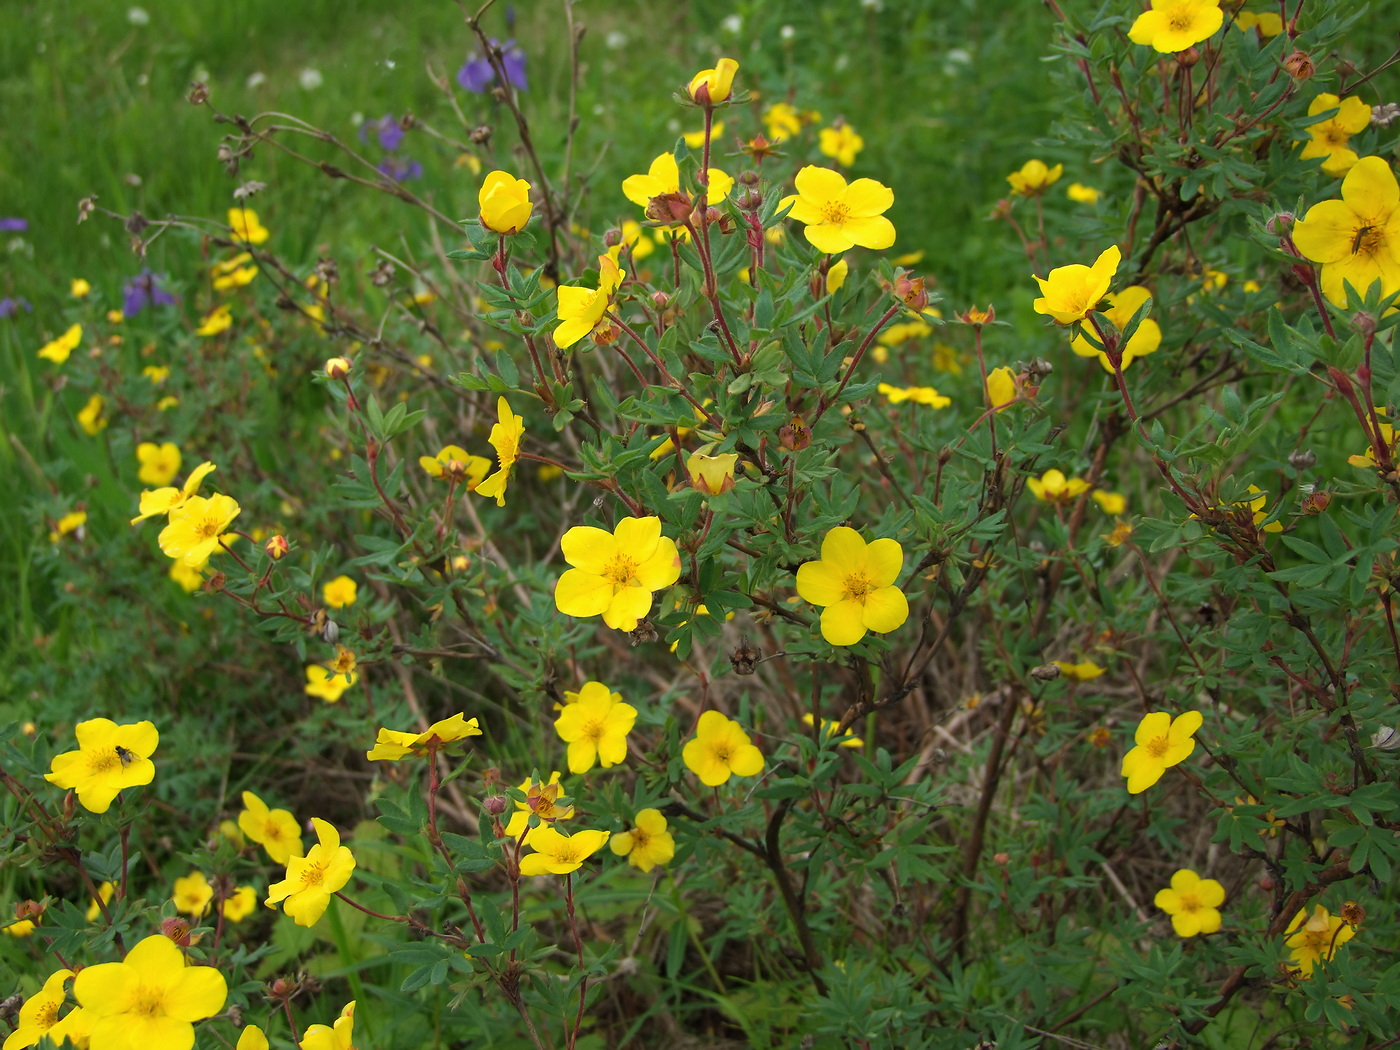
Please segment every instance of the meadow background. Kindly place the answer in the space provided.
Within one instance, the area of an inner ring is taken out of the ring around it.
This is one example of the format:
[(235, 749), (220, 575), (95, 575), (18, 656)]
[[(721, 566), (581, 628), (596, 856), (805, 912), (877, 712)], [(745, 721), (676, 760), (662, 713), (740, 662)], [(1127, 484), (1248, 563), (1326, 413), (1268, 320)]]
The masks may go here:
[[(415, 619), (388, 584), (366, 582), (364, 534), (385, 531), (364, 506), (348, 511), (329, 495), (356, 451), (314, 371), (347, 348), (262, 298), (244, 351), (181, 356), (212, 299), (202, 276), (218, 256), (204, 239), (172, 230), (138, 260), (120, 223), (99, 214), (78, 225), (81, 198), (115, 212), (224, 221), (234, 188), (251, 178), (267, 185), (250, 203), (300, 277), (327, 257), (339, 268), (338, 298), (384, 318), (404, 354), (390, 384), (414, 408), (442, 395), (442, 378), (490, 358), (489, 334), (412, 303), (425, 286), (400, 272), (388, 289), (371, 280), (387, 252), (449, 286), (426, 215), (264, 146), (229, 176), (217, 153), (228, 127), (185, 98), (197, 80), (223, 114), (290, 113), (376, 159), (382, 154), (365, 122), (411, 113), (456, 141), (488, 125), (480, 162), (525, 175), (511, 116), (493, 99), (448, 87), (464, 122), (431, 77), (451, 79), (476, 49), (456, 4), (317, 0), (119, 4), (64, 1), (15, 4), (0, 40), (0, 217), (25, 218), (29, 228), (0, 238), (0, 294), (30, 304), (0, 326), (0, 578), (0, 725), (34, 723), (40, 756), (66, 748), (72, 723), (92, 716), (157, 719), (162, 736), (145, 865), (153, 884), (211, 860), (205, 840), (247, 787), (350, 830), (362, 864), (388, 879), (413, 860), (373, 824), (375, 799), (411, 792), (412, 777), (367, 766), (361, 753), (406, 697), (436, 717), (461, 709), (490, 723), (490, 763), (510, 785), (559, 749), (545, 711), (558, 667), (576, 658), (626, 660), (628, 653), (557, 629), (547, 588), (560, 566), (547, 507), (554, 500), (583, 516), (591, 496), (522, 473), (523, 509), (505, 549), (522, 588), (536, 593), (507, 628), (544, 656), (488, 669), (456, 650), (434, 656), (436, 615)], [(994, 209), (1009, 195), (1006, 176), (1032, 157), (1066, 165), (1051, 211), (1051, 262), (1092, 261), (1083, 246), (1113, 241), (1132, 198), (1135, 176), (1058, 128), (1074, 95), (1049, 10), (1032, 1), (637, 3), (575, 5), (581, 41), (573, 157), (580, 236), (566, 279), (592, 266), (585, 240), (636, 214), (619, 185), (699, 123), (672, 98), (694, 71), (730, 54), (755, 102), (724, 112), (729, 142), (758, 133), (762, 108), (778, 98), (849, 121), (866, 140), (853, 172), (895, 187), (896, 254), (917, 253), (946, 316), (994, 302), (998, 362), (1049, 358), (1059, 370), (1088, 369), (1031, 308), (1037, 292), (1025, 250)], [(805, 977), (791, 966), (772, 895), (736, 885), (723, 907), (709, 894), (607, 881), (589, 902), (600, 930), (655, 902), (669, 920), (628, 947), (643, 960), (637, 980), (611, 983), (584, 1046), (903, 1046), (853, 1031), (872, 1016), (889, 1032), (936, 1031), (923, 1045), (1148, 1045), (1183, 1005), (1210, 1002), (1211, 990), (1190, 982), (1176, 941), (1129, 974), (1130, 938), (1115, 930), (1065, 949), (998, 946), (1055, 878), (1061, 904), (1042, 907), (1044, 929), (1069, 929), (1062, 906), (1090, 926), (1120, 901), (1104, 877), (1041, 873), (1036, 861), (1015, 876), (983, 874), (976, 893), (1017, 903), (979, 929), (981, 966), (934, 976), (919, 963), (851, 968), (810, 1023)], [(203, 458), (239, 464), (239, 499), (305, 537), (309, 590), (342, 571), (362, 578), (352, 629), (376, 647), (355, 702), (327, 706), (302, 694), (309, 640), (260, 628), (241, 608), (173, 585), (151, 527), (129, 528), (140, 488), (133, 446), (144, 439), (180, 442), (187, 470)], [(249, 962), (250, 983), (307, 965), (329, 990), (307, 1000), (308, 1017), (328, 1021), (346, 998), (359, 998), (367, 1046), (413, 1046), (444, 1038), (435, 1015), (449, 1008), (490, 1046), (527, 1046), (488, 985), (432, 983), (416, 998), (402, 988), (424, 959), (392, 958), (392, 941), (343, 908), (315, 933), (267, 919), (265, 949)], [(1089, 707), (1128, 702), (1139, 669), (1158, 698), (1190, 674), (1131, 565), (1102, 578), (1131, 592), (1122, 615), (1159, 644), (1098, 684), (1036, 748), (1033, 763), (1057, 789), (1008, 801), (1065, 855), (1101, 846), (1123, 810), (1092, 793), (1113, 786), (1132, 723), (1113, 719), (1114, 747), (1084, 747)], [(897, 768), (864, 771), (892, 791), (916, 757), (927, 781), (976, 787), (991, 734), (972, 714), (980, 697), (1033, 665), (1069, 604), (1029, 625), (1031, 601), (1011, 583), (996, 591), (1004, 631), (970, 632), (936, 684), (966, 746), (950, 756), (917, 719), (881, 727)], [(560, 4), (538, 0), (493, 9), (489, 32), (524, 49), (529, 88), (520, 95), (546, 169), (563, 164), (571, 55)], [(1348, 1029), (1334, 1002), (1313, 992), (1308, 1016), (1251, 1000), (1200, 1037), (1214, 1047), (1389, 1045)], [(92, 389), (35, 358), (35, 350), (81, 318), (88, 348), (106, 344), (126, 368), (97, 380), (133, 419), (96, 441), (73, 422)], [(479, 180), (450, 141), (410, 128), (398, 152), (423, 167), (407, 187), (452, 220), (475, 216)], [(1347, 16), (1366, 11), (1339, 46), (1341, 60), (1368, 71), (1392, 55), (1400, 23), (1392, 4), (1319, 4)], [(1210, 262), (1236, 281), (1269, 274), (1242, 209), (1212, 228)], [(1319, 407), (1301, 388), (1256, 435), (1261, 468), (1283, 477), (1294, 437)], [(143, 266), (165, 277), (181, 304), (116, 326), (102, 320)], [(1206, 559), (1185, 569), (1170, 597), (1209, 631), (1230, 610)], [(468, 431), (482, 447), (495, 404), (431, 417), (401, 454), (411, 460)], [(1169, 515), (1146, 457), (1126, 458), (1111, 482), (1137, 513)], [(1341, 477), (1365, 441), (1339, 417), (1311, 429), (1322, 470)], [(10, 862), (0, 869), (0, 902), (81, 891)], [(1283, 387), (1279, 376), (1241, 367), (1237, 394), (1211, 389), (1201, 402), (1227, 413)], [(145, 360), (172, 366), (181, 404), (155, 416), (138, 373)], [(949, 830), (908, 843), (907, 866), (922, 875), (962, 844)], [(1088, 451), (1089, 415), (1069, 396), (1049, 417)], [(1394, 885), (1371, 874), (1372, 921), (1396, 931)], [(1238, 668), (1184, 690), (1238, 687), (1263, 708), (1277, 683), (1234, 681)], [(79, 503), (89, 514), (81, 544), (51, 542), (53, 523)], [(981, 404), (966, 330), (949, 339), (968, 372), (950, 384)], [(1214, 365), (1195, 358), (1153, 389), (1163, 401)], [(1180, 808), (1149, 836), (1154, 849), (1201, 817)], [(1093, 652), (1097, 631), (1086, 627), (1051, 656), (1068, 660)], [(1087, 24), (1134, 5), (1065, 2)], [(1064, 200), (1069, 181), (1097, 187), (1101, 203), (1086, 208)], [(18, 972), (29, 962), (21, 943), (0, 938), (0, 957)], [(1393, 66), (1367, 87), (1382, 100), (1400, 98)], [(845, 872), (811, 884), (812, 899), (846, 893)], [(676, 683), (640, 666), (630, 684), (664, 692)], [(1015, 847), (1021, 832), (1009, 818), (985, 852)], [(770, 945), (743, 915), (776, 915)], [(302, 140), (307, 157), (343, 163), (326, 144)], [(1394, 944), (1371, 943), (1371, 958), (1393, 971)], [(1176, 271), (1178, 306), (1201, 275)], [(1192, 840), (1197, 856), (1220, 856), (1203, 831)], [(1074, 398), (1089, 398), (1087, 378), (1065, 378)], [(1022, 583), (1044, 548), (1021, 551)], [(1073, 1038), (1039, 1030), (1058, 1014)], [(92, 283), (87, 300), (70, 296), (73, 278)], [(1131, 888), (1145, 904), (1155, 871)], [(1041, 429), (1027, 447), (1036, 455), (1052, 441)], [(540, 922), (559, 919), (558, 906), (539, 904)], [(1391, 1007), (1373, 982), (1379, 1016)]]

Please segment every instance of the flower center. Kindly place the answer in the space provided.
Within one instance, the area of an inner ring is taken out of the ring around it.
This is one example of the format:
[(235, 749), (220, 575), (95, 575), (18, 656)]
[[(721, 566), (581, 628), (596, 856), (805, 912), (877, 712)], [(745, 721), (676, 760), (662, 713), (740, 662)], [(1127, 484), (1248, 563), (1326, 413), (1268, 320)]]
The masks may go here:
[(650, 835), (640, 828), (633, 829), (633, 850), (643, 850), (648, 846), (650, 839)]
[(606, 730), (606, 726), (604, 721), (595, 719), (585, 723), (582, 730), (582, 737), (596, 744), (600, 741)]
[(219, 536), (222, 525), (221, 520), (210, 515), (201, 521), (195, 526), (195, 533), (204, 541), (215, 539)]
[(877, 589), (875, 584), (868, 574), (860, 571), (847, 576), (845, 580), (845, 599), (856, 601), (863, 605), (869, 593)]
[(315, 886), (319, 886), (324, 882), (325, 876), (324, 868), (320, 865), (310, 865), (301, 872), (300, 878), (304, 888), (309, 888)]
[(1169, 746), (1170, 742), (1168, 736), (1160, 736), (1151, 740), (1143, 746), (1152, 755), (1157, 758), (1164, 756)]
[(1187, 913), (1193, 913), (1199, 911), (1204, 910), (1204, 906), (1198, 897), (1193, 893), (1180, 893), (1181, 910)]
[(121, 760), (114, 747), (93, 753), (89, 759), (89, 769), (92, 774), (106, 773), (121, 765)]
[(1328, 959), (1332, 944), (1332, 938), (1330, 932), (1326, 930), (1310, 930), (1305, 933), (1303, 946), (1304, 950)]
[(1188, 2), (1176, 5), (1168, 15), (1167, 20), (1171, 29), (1177, 31), (1184, 31), (1190, 29), (1196, 21), (1196, 13), (1193, 4)]
[(617, 586), (627, 586), (636, 580), (636, 561), (628, 555), (618, 554), (606, 567), (603, 573), (603, 577), (611, 581)]
[(732, 754), (732, 749), (726, 744), (724, 745), (715, 745), (713, 751), (715, 758), (719, 761), (728, 765)]
[(821, 214), (825, 223), (839, 226), (844, 224), (850, 220), (851, 216), (850, 208), (844, 203), (839, 201), (827, 201), (821, 207)]
[(1385, 236), (1384, 227), (1373, 225), (1363, 225), (1356, 230), (1352, 246), (1352, 255), (1359, 255), (1372, 256), (1381, 251), (1385, 244)]
[(58, 1013), (60, 1002), (56, 1000), (47, 1000), (40, 1005), (33, 1022), (38, 1028), (45, 1031), (57, 1023)]
[(131, 1007), (127, 1012), (141, 1014), (151, 1018), (160, 1017), (166, 1015), (164, 997), (160, 989), (140, 986), (132, 996)]

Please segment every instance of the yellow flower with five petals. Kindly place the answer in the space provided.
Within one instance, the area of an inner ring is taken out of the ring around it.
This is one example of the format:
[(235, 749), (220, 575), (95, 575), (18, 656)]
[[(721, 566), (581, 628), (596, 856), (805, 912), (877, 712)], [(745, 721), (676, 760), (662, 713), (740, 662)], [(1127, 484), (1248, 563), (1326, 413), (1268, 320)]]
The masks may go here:
[(895, 242), (896, 228), (883, 214), (893, 205), (894, 195), (891, 189), (872, 179), (862, 178), (848, 184), (845, 178), (834, 170), (810, 165), (799, 170), (795, 180), (796, 193), (780, 200), (780, 208), (790, 207), (789, 217), (804, 224), (807, 240), (820, 251), (829, 254), (839, 254), (857, 246), (873, 249), (886, 249)]
[(889, 538), (876, 539), (868, 544), (854, 528), (839, 526), (830, 530), (823, 539), (820, 559), (801, 564), (796, 575), (798, 596), (814, 605), (823, 607), (820, 623), (822, 636), (830, 644), (837, 646), (855, 645), (870, 631), (886, 633), (899, 629), (908, 618), (908, 604), (904, 594), (895, 584), (903, 565), (903, 553), (899, 542)]
[(653, 592), (669, 587), (679, 579), (681, 562), (675, 541), (661, 534), (660, 517), (650, 516), (641, 518), (627, 517), (620, 520), (612, 533), (592, 526), (574, 526), (561, 539), (562, 551), (571, 568), (563, 573), (555, 587), (556, 608), (566, 615), (582, 617), (601, 615), (608, 627), (631, 632), (650, 610)]

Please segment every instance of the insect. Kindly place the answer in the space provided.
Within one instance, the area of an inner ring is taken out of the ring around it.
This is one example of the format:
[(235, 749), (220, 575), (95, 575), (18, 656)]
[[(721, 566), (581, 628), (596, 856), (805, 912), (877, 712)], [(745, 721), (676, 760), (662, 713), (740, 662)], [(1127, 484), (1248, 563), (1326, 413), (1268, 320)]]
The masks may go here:
[(137, 760), (139, 756), (134, 752), (120, 745), (114, 745), (115, 752), (124, 769)]
[(1362, 225), (1357, 231), (1351, 249), (1351, 254), (1356, 254), (1360, 252), (1367, 235), (1375, 228), (1369, 225)]

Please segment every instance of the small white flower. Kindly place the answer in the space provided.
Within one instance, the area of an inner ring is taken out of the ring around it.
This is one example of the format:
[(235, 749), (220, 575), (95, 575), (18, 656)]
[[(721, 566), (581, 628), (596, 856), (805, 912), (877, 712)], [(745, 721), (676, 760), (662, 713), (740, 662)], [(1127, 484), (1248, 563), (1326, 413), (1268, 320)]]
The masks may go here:
[(131, 6), (127, 12), (127, 19), (130, 24), (134, 26), (144, 26), (149, 24), (150, 20), (150, 15), (144, 8), (137, 6)]
[(790, 41), (796, 36), (796, 30), (791, 24), (784, 24), (779, 31), (779, 36), (782, 41)]
[(396, 67), (396, 61), (390, 58), (385, 58), (382, 63), (386, 70), (393, 71)]
[(314, 68), (306, 68), (301, 71), (298, 78), (300, 86), (305, 90), (314, 90), (320, 87), (323, 83), (323, 77), (320, 71)]
[(608, 33), (605, 39), (605, 43), (608, 48), (614, 50), (620, 50), (627, 46), (628, 40), (627, 35), (617, 29)]
[(721, 27), (725, 32), (736, 35), (741, 32), (743, 24), (743, 17), (737, 13), (726, 16), (721, 22)]
[(861, 7), (869, 11), (875, 12), (879, 12), (883, 10), (883, 4), (882, 0), (860, 0)]
[(969, 51), (961, 48), (954, 48), (945, 53), (945, 62), (949, 65), (970, 65), (972, 61), (972, 57)]
[(844, 52), (836, 57), (833, 63), (833, 70), (836, 72), (842, 72), (850, 65), (850, 56)]
[(255, 89), (265, 83), (267, 79), (266, 75), (260, 71), (256, 71), (249, 75), (246, 81), (246, 86), (251, 89)]

